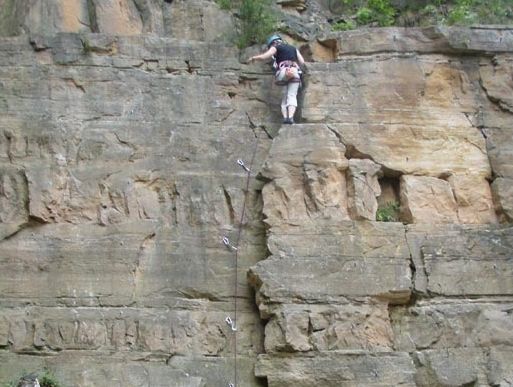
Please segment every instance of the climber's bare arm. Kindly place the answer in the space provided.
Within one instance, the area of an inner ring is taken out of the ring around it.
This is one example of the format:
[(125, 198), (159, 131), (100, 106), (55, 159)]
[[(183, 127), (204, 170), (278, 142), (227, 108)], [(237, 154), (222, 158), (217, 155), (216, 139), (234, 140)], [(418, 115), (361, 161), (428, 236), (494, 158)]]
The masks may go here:
[(275, 55), (277, 50), (276, 49), (275, 47), (271, 47), (265, 52), (261, 54), (250, 57), (248, 61), (250, 63), (256, 60), (265, 60), (270, 58), (274, 55)]
[(299, 65), (302, 67), (305, 65), (305, 61), (303, 57), (299, 51), (300, 50), (296, 50), (298, 61)]

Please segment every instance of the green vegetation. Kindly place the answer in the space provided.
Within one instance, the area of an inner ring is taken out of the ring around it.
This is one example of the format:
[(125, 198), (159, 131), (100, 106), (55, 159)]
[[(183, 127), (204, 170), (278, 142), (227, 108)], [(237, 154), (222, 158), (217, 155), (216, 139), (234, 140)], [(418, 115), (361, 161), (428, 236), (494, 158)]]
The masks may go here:
[(239, 19), (239, 32), (237, 41), (237, 45), (241, 48), (246, 47), (252, 44), (264, 42), (268, 35), (269, 35), (274, 31), (276, 23), (276, 19), (271, 7), (271, 0), (242, 0), (238, 13)]
[(232, 4), (232, 0), (216, 0), (216, 2), (219, 6), (222, 9), (227, 10), (231, 9), (233, 5)]
[(487, 24), (512, 24), (513, 18), (513, 2), (510, 0), (456, 0), (454, 5), (447, 14), (446, 18), (442, 20), (451, 25)]
[(4, 384), (3, 387), (17, 387), (19, 383), (23, 378), (28, 376), (33, 377), (37, 377), (38, 380), (41, 387), (63, 387), (57, 380), (51, 371), (45, 368), (42, 372), (37, 372), (31, 373), (23, 372), (23, 376), (16, 380)]
[[(333, 20), (332, 28), (336, 31), (343, 31), (355, 29), (359, 27), (411, 26), (497, 24), (513, 25), (513, 0), (415, 0), (409, 1), (387, 0), (328, 0), (329, 9), (339, 16)], [(264, 42), (266, 38), (276, 30), (277, 19), (275, 10), (272, 9), (272, 0), (215, 0), (221, 9), (232, 10), (237, 18), (237, 28), (235, 41), (239, 48), (243, 48), (253, 44)], [(84, 51), (88, 52), (88, 47), (84, 44)]]
[(513, 0), (418, 0), (403, 2), (392, 0), (330, 0), (330, 9), (340, 15), (343, 19), (336, 21), (333, 25), (334, 30), (346, 30), (364, 26), (374, 27), (381, 26), (416, 26), (439, 25), (464, 25), (487, 24), (504, 24), (509, 25), (513, 24)]
[(41, 387), (61, 387), (61, 385), (57, 380), (51, 371), (45, 369), (40, 377), (39, 381)]
[(80, 36), (80, 40), (82, 44), (82, 49), (84, 54), (86, 55), (90, 54), (93, 50), (93, 48), (88, 38), (84, 36)]
[[(343, 13), (353, 15), (350, 19), (354, 21), (356, 26), (370, 25), (381, 26), (389, 26), (394, 24), (396, 14), (397, 10), (391, 5), (390, 0), (335, 0), (342, 3), (342, 6), (338, 7)], [(345, 20), (346, 25), (350, 23), (348, 20)]]
[(376, 215), (376, 220), (384, 222), (395, 222), (399, 221), (399, 214), (400, 206), (398, 202), (387, 202), (386, 204), (378, 208)]
[(277, 20), (274, 12), (271, 6), (273, 0), (215, 0), (221, 9), (230, 10), (234, 10), (238, 20), (237, 29), (236, 43), (239, 48), (243, 48), (254, 44), (264, 42), (267, 37), (274, 32)]
[(342, 31), (351, 30), (356, 28), (356, 23), (351, 20), (347, 20), (349, 21), (340, 21), (334, 24), (333, 26), (333, 30), (338, 31)]

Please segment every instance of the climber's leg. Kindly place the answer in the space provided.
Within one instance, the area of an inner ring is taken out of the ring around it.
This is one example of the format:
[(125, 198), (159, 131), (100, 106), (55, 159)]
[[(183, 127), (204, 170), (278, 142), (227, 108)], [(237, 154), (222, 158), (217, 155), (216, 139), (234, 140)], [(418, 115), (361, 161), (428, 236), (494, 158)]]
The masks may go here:
[(296, 110), (297, 104), (297, 95), (300, 83), (298, 82), (289, 82), (284, 89), (281, 108), (282, 108), (282, 114), (285, 119), (288, 119), (286, 123), (294, 123), (294, 115)]
[(288, 117), (287, 100), (288, 90), (287, 92), (288, 86), (284, 86), (283, 88), (282, 86), (282, 91), (281, 110), (283, 118), (283, 123), (288, 123)]

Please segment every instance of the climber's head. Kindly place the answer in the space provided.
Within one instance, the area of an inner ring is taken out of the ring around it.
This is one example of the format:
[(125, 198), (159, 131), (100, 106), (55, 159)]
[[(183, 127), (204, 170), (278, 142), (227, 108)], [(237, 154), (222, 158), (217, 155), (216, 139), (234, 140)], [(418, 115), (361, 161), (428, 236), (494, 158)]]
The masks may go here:
[(281, 36), (275, 34), (275, 35), (270, 36), (267, 40), (267, 47), (269, 48), (274, 44), (272, 43), (278, 42), (282, 42), (282, 40)]

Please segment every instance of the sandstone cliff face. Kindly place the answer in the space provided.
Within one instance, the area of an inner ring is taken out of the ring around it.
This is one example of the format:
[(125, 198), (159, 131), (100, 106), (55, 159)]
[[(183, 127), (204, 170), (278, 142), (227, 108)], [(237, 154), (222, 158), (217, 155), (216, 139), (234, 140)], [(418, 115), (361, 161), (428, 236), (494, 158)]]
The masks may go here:
[[(12, 380), (24, 371), (49, 367), (66, 386), (226, 386), (236, 381), (239, 386), (470, 386), (508, 386), (513, 384), (513, 232), (510, 225), (513, 218), (513, 30), (506, 28), (439, 29), (385, 29), (331, 34), (318, 31), (318, 37), (299, 44), (310, 61), (301, 103), (301, 125), (279, 127), (279, 92), (266, 65), (246, 65), (237, 49), (225, 41), (233, 19), (212, 1), (42, 1), (0, 1), (0, 175), (0, 383)], [(300, 12), (322, 11), (322, 2), (282, 3), (290, 18), (302, 19)], [(397, 222), (379, 222), (376, 215), (390, 202), (398, 202)], [(296, 36), (308, 39), (315, 31), (307, 24)], [(226, 321), (227, 317), (235, 322), (236, 332)]]

